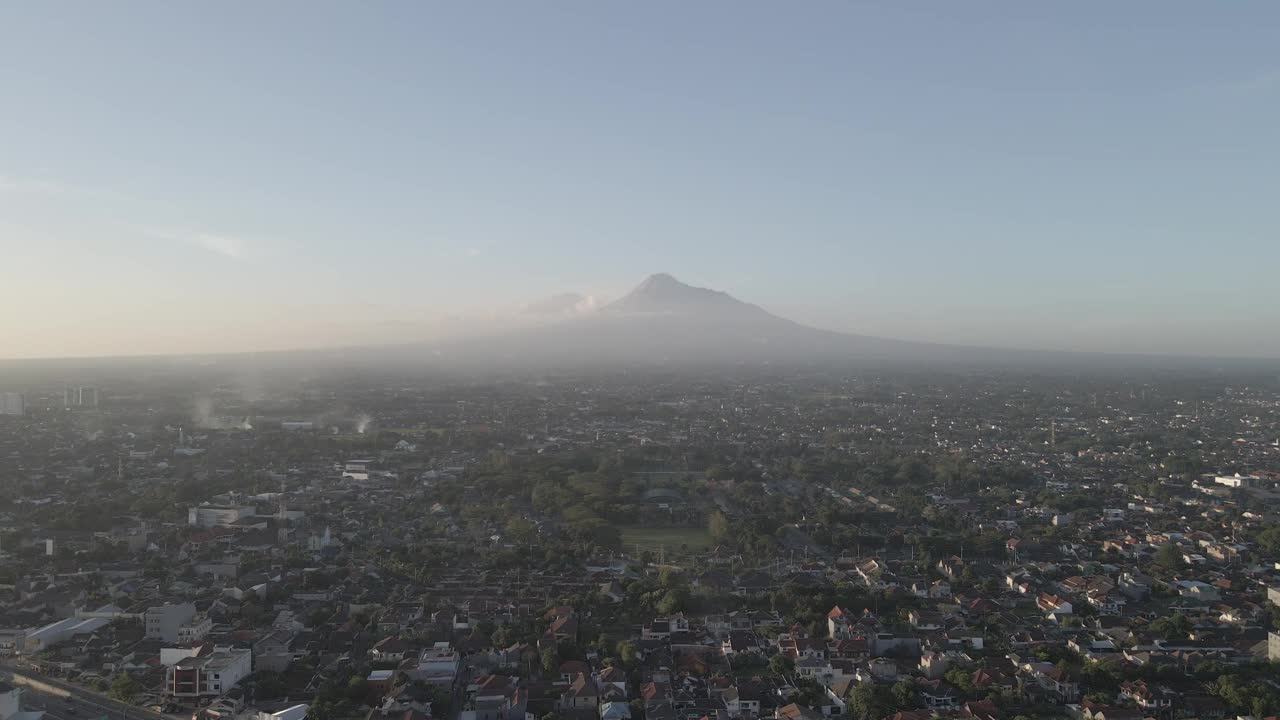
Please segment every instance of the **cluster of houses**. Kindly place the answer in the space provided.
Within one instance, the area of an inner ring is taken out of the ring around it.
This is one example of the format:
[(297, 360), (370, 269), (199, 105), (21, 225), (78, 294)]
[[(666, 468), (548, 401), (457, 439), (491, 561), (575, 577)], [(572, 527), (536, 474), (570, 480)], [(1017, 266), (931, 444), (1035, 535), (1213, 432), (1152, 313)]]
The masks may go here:
[[(103, 693), (122, 675), (137, 683), (139, 705), (219, 719), (260, 712), (290, 720), (304, 704), (321, 720), (338, 713), (378, 720), (815, 720), (820, 717), (1005, 719), (1056, 713), (1090, 720), (1216, 718), (1239, 714), (1201, 682), (1171, 680), (1202, 665), (1230, 670), (1279, 659), (1280, 559), (1256, 539), (1276, 518), (1280, 475), (1261, 470), (1200, 475), (1151, 467), (1148, 437), (1195, 432), (1205, 459), (1235, 468), (1274, 465), (1275, 445), (1257, 408), (1274, 401), (1240, 390), (1193, 414), (1180, 403), (1148, 411), (1127, 387), (1110, 390), (1086, 417), (1016, 427), (1020, 411), (999, 387), (886, 392), (873, 381), (801, 381), (670, 389), (663, 401), (644, 383), (591, 390), (559, 380), (503, 398), (368, 390), (369, 403), (384, 403), (383, 419), (408, 429), (378, 445), (362, 433), (311, 421), (191, 431), (152, 424), (143, 402), (86, 432), (86, 416), (28, 415), (18, 434), (0, 436), (15, 495), (0, 512), (0, 655), (13, 666)], [(702, 549), (599, 547), (573, 554), (566, 519), (475, 468), (527, 461), (577, 463), (589, 452), (608, 456), (714, 458), (719, 470), (647, 469), (628, 475), (639, 514), (698, 532), (719, 512), (733, 531), (762, 519), (770, 531), (754, 555), (726, 540)], [(863, 463), (873, 442), (967, 454), (981, 468), (1016, 468), (1023, 480), (992, 488), (982, 479), (961, 491), (940, 482), (853, 484), (821, 472), (795, 469), (814, 459)], [(676, 576), (699, 600), (668, 612), (639, 606), (632, 590), (664, 576)], [(1121, 678), (1103, 688), (1088, 669), (1117, 668)], [(791, 402), (796, 393), (815, 398), (810, 412)], [(960, 420), (979, 406), (988, 423)], [(1130, 444), (1086, 442), (1107, 433)], [(829, 509), (844, 514), (839, 523), (818, 519)], [(519, 539), (507, 519), (531, 528)], [(119, 511), (98, 518), (99, 504)]]

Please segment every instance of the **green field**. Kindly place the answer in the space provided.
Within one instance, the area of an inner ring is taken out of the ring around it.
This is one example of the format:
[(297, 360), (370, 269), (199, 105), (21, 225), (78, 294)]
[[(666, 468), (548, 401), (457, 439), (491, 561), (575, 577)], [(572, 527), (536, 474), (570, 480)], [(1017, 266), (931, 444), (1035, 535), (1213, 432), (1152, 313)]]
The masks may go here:
[(682, 544), (687, 545), (689, 549), (700, 549), (712, 546), (712, 539), (709, 532), (702, 528), (667, 528), (623, 527), (621, 533), (624, 549), (629, 553), (639, 546), (640, 551), (657, 551), (664, 546), (668, 552), (678, 551)]

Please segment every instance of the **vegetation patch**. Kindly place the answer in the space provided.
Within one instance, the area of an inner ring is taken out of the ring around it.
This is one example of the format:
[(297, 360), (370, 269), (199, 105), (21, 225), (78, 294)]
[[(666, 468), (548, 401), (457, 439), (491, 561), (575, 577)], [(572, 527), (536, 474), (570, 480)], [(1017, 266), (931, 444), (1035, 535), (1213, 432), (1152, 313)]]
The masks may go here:
[(633, 551), (638, 545), (640, 552), (647, 551), (656, 552), (665, 547), (667, 551), (680, 550), (682, 545), (693, 550), (712, 546), (714, 540), (706, 528), (670, 527), (622, 527), (621, 532), (623, 547), (628, 551)]

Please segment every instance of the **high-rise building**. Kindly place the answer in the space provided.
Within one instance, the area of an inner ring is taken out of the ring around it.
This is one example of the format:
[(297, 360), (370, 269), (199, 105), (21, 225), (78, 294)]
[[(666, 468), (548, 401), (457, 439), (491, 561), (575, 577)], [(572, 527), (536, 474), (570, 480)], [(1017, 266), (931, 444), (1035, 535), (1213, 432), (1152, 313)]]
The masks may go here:
[(97, 387), (82, 386), (80, 387), (66, 387), (64, 390), (64, 407), (69, 408), (76, 407), (97, 408), (99, 404), (99, 391)]
[(25, 398), (21, 393), (11, 392), (4, 392), (0, 394), (0, 415), (11, 415), (20, 416), (25, 414)]

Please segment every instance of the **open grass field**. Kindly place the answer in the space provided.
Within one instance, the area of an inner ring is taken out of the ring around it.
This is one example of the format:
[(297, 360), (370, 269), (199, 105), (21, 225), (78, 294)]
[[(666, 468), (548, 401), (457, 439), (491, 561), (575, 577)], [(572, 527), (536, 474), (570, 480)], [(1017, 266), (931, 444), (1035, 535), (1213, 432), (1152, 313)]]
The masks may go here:
[(663, 546), (669, 551), (678, 550), (683, 543), (691, 549), (700, 549), (712, 546), (711, 534), (704, 528), (636, 527), (623, 527), (621, 533), (624, 548), (629, 552), (639, 546), (640, 551), (657, 551)]

